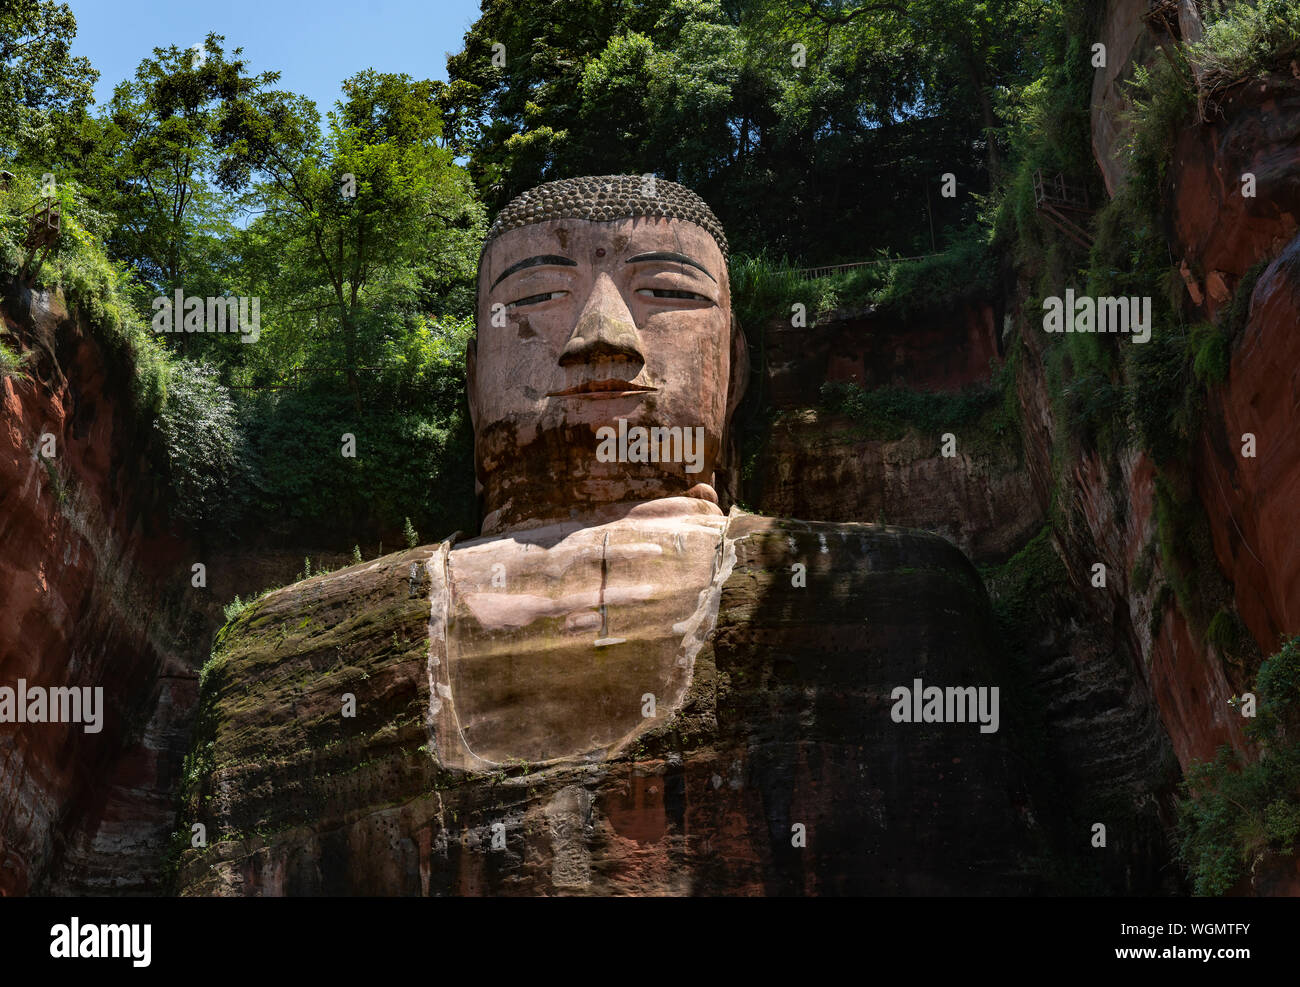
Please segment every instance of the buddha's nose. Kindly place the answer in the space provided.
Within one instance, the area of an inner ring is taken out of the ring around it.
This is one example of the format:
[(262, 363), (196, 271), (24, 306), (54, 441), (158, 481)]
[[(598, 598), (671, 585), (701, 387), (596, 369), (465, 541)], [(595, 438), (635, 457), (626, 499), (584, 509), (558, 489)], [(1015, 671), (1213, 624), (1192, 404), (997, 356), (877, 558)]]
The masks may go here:
[(608, 274), (602, 273), (598, 277), (559, 360), (559, 364), (566, 367), (619, 359), (623, 359), (645, 363), (634, 321), (620, 293)]

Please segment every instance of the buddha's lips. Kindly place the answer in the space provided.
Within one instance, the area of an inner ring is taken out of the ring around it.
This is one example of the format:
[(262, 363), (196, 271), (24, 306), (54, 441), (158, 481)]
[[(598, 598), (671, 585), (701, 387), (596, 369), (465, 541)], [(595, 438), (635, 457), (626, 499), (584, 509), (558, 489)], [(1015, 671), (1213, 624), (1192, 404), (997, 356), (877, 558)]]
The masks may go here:
[(547, 397), (564, 396), (583, 396), (597, 398), (610, 398), (633, 394), (652, 392), (658, 388), (635, 384), (621, 379), (588, 381), (562, 390), (548, 393)]

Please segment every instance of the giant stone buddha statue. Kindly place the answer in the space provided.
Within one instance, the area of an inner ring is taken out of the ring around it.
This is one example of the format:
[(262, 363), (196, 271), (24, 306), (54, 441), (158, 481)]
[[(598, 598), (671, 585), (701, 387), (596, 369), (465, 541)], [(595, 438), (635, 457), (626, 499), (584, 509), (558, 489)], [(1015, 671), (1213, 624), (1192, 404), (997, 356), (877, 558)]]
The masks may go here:
[(877, 525), (804, 522), (757, 516), (727, 505), (729, 428), (749, 371), (745, 339), (730, 310), (727, 238), (709, 207), (683, 186), (638, 176), (598, 176), (547, 183), (510, 202), (491, 227), (479, 264), (477, 334), (466, 356), (483, 530), (304, 581), (268, 595), (222, 632), (205, 684), (194, 746), (201, 784), (187, 792), (180, 824), (205, 823), (210, 845), (183, 854), (179, 888), (193, 894), (1012, 893), (1043, 889), (1036, 858), (1047, 851), (1018, 762), (1014, 712), (992, 733), (971, 722), (900, 722), (891, 713), (897, 686), (998, 686), (1003, 678), (984, 589), (968, 560), (941, 537)]

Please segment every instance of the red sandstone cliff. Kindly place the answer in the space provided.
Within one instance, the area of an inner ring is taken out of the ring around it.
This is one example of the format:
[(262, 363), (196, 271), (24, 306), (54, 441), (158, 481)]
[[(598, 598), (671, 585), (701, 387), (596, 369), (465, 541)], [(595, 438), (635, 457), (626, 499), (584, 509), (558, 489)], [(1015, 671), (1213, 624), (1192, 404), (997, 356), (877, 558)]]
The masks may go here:
[[(3, 305), (5, 327), (28, 358), (23, 375), (0, 380), (4, 410), (0, 441), (0, 572), (0, 685), (103, 687), (105, 708), (102, 732), (88, 735), (80, 724), (2, 724), (0, 732), (0, 894), (31, 893), (68, 872), (63, 889), (93, 891), (158, 890), (156, 859), (172, 825), (174, 789), (196, 688), (195, 674), (181, 657), (187, 642), (183, 546), (165, 530), (165, 507), (151, 501), (150, 466), (126, 386), (84, 321), (68, 313), (58, 296), (20, 294)], [(43, 457), (44, 436), (53, 436), (55, 456)]]

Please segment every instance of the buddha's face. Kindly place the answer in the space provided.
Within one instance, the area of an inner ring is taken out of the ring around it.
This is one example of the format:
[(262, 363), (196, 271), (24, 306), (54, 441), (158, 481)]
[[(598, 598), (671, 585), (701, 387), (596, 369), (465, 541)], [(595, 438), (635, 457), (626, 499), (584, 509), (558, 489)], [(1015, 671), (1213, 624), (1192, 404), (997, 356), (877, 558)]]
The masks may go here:
[[(732, 323), (726, 262), (715, 240), (698, 225), (680, 220), (636, 218), (612, 222), (552, 220), (508, 231), (491, 243), (483, 258), (478, 285), (477, 339), (469, 351), (469, 401), (475, 430), (477, 470), (489, 516), (484, 530), (495, 527), (494, 511), (508, 523), (533, 512), (540, 517), (557, 497), (572, 507), (681, 495), (700, 484), (711, 484), (729, 415), (740, 395), (745, 362), (743, 339)], [(690, 429), (703, 440), (687, 462), (603, 462), (598, 453), (602, 426), (618, 430), (620, 418), (628, 427)]]

